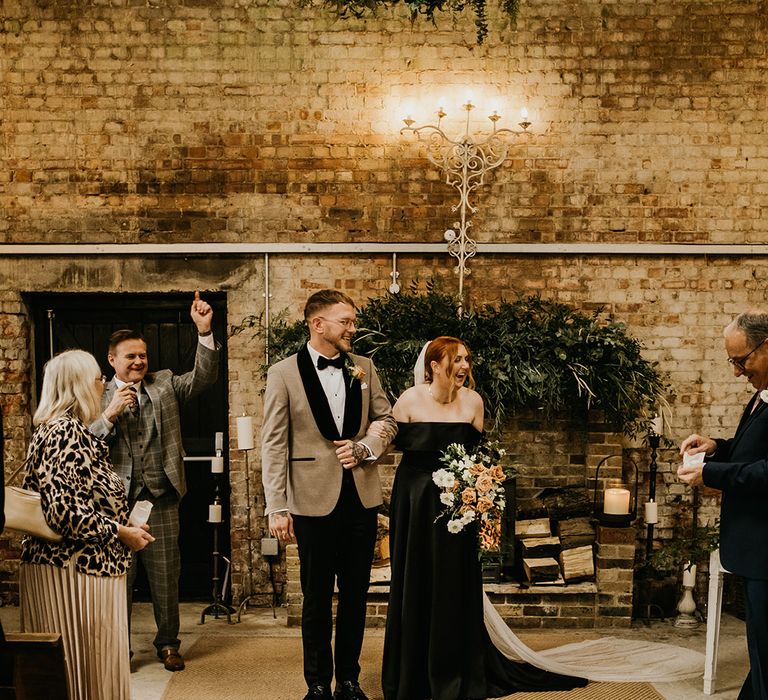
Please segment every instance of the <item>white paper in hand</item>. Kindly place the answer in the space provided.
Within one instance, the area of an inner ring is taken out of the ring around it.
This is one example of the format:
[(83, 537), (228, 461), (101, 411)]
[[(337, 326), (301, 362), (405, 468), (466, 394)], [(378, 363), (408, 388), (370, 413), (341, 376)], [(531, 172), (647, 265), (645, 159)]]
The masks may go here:
[(689, 455), (688, 453), (684, 453), (683, 458), (683, 467), (693, 467), (700, 466), (703, 464), (705, 457), (705, 452), (701, 452), (694, 455)]
[(147, 522), (151, 512), (153, 505), (152, 503), (146, 500), (136, 502), (129, 516), (129, 525), (135, 527), (139, 527)]

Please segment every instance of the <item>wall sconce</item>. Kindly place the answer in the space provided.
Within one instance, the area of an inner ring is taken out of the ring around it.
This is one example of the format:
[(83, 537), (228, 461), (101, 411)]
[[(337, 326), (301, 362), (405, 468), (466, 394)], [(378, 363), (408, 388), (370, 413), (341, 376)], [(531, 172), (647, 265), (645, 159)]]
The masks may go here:
[(466, 261), (477, 253), (477, 243), (467, 234), (471, 223), (467, 214), (474, 214), (478, 209), (469, 202), (470, 195), (483, 184), (485, 175), (503, 163), (507, 156), (508, 146), (505, 140), (506, 134), (524, 134), (531, 125), (526, 107), (521, 110), (520, 131), (496, 126), (502, 117), (495, 109), (488, 117), (492, 125), (491, 135), (478, 139), (470, 134), (470, 114), (475, 107), (470, 97), (461, 107), (467, 112), (464, 133), (458, 140), (451, 139), (442, 129), (441, 122), (447, 115), (441, 103), (437, 111), (437, 123), (414, 126), (415, 120), (409, 115), (402, 119), (406, 126), (401, 129), (400, 133), (412, 132), (421, 138), (422, 132), (429, 137), (427, 159), (446, 174), (446, 183), (457, 189), (460, 202), (452, 207), (453, 212), (459, 211), (461, 217), (445, 233), (449, 254), (458, 260), (455, 270), (459, 277), (459, 314), (462, 310), (464, 277), (470, 273)]
[(598, 464), (595, 475), (595, 483), (593, 499), (593, 516), (602, 525), (608, 527), (629, 527), (637, 515), (638, 487), (638, 469), (636, 464), (633, 460), (629, 460), (634, 468), (634, 494), (631, 485), (626, 484), (620, 479), (607, 479), (603, 490), (599, 489), (601, 482), (599, 476), (600, 470), (611, 457), (620, 457), (616, 455), (610, 455), (603, 458)]

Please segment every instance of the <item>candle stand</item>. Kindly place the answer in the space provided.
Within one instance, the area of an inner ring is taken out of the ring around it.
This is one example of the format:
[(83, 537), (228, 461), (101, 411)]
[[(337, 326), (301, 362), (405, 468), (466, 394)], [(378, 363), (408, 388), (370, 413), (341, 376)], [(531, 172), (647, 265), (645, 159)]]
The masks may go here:
[(241, 615), (243, 611), (247, 609), (248, 602), (256, 597), (253, 592), (254, 591), (253, 574), (253, 540), (251, 514), (252, 507), (252, 503), (250, 491), (250, 472), (248, 456), (248, 449), (243, 449), (245, 460), (246, 507), (247, 517), (247, 529), (248, 557), (248, 569), (249, 589), (248, 594), (240, 603), (237, 610), (237, 623), (241, 622)]
[(649, 478), (649, 490), (648, 501), (645, 505), (645, 523), (646, 527), (645, 568), (640, 571), (637, 583), (637, 618), (646, 622), (655, 619), (667, 619), (663, 606), (653, 602), (651, 598), (663, 599), (662, 583), (653, 580), (648, 564), (653, 554), (654, 529), (658, 521), (658, 508), (656, 500), (657, 470), (657, 453), (661, 440), (660, 429), (654, 427), (647, 432), (647, 440), (650, 447)]
[[(657, 460), (657, 451), (660, 445), (661, 436), (652, 431), (648, 432), (648, 442), (651, 449), (649, 469), (649, 503), (656, 503)], [(651, 523), (646, 517), (646, 526), (647, 530), (646, 537), (646, 562), (652, 557), (653, 549), (654, 526), (657, 521), (655, 518)]]
[[(223, 523), (222, 506), (222, 481), (224, 470), (223, 445), (223, 433), (217, 431), (215, 447), (216, 454), (211, 459), (211, 472), (214, 482), (214, 498), (213, 503), (209, 505), (208, 521), (213, 527), (212, 576), (212, 596), (213, 602), (202, 611), (199, 624), (204, 624), (206, 615), (212, 615), (215, 619), (219, 619), (220, 615), (225, 615), (228, 623), (232, 624), (231, 615), (235, 609), (224, 602), (230, 571), (230, 560), (219, 551), (220, 531)], [(223, 580), (220, 587), (220, 562), (225, 564)]]

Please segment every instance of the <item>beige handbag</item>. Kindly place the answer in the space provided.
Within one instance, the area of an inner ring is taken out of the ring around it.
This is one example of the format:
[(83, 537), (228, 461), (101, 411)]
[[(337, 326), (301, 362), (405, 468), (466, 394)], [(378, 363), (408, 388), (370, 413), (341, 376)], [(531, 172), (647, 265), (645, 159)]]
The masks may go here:
[[(4, 504), (5, 528), (14, 530), (53, 542), (60, 542), (63, 537), (50, 528), (45, 519), (43, 514), (40, 494), (34, 491), (13, 486), (5, 485), (4, 490)], [(8, 481), (11, 482), (27, 464), (26, 460), (11, 476)]]

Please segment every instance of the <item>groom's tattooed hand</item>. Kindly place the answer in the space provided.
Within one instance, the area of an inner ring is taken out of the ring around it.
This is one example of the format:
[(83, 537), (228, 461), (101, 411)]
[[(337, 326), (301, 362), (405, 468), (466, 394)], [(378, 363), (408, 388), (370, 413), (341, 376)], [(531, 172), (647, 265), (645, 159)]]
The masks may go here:
[(352, 448), (352, 455), (356, 465), (364, 461), (367, 455), (367, 451), (365, 447), (360, 443), (353, 443)]

